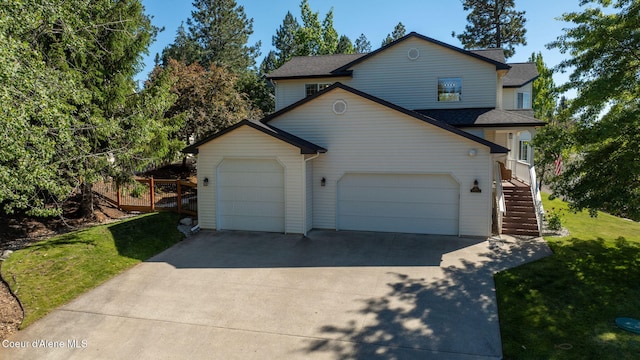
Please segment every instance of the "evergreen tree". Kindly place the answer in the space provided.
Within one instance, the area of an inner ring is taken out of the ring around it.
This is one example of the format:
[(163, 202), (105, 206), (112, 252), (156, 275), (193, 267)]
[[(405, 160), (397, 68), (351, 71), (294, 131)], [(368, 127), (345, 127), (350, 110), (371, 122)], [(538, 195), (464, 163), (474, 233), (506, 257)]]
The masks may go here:
[[(484, 48), (503, 48), (506, 58), (512, 57), (515, 53), (515, 45), (526, 45), (525, 12), (515, 10), (514, 0), (464, 0), (463, 5), (463, 9), (470, 12), (467, 16), (468, 23), (465, 27), (465, 31), (457, 36), (463, 45), (465, 49)], [(452, 35), (456, 36), (454, 32)]]
[(339, 40), (335, 53), (338, 54), (351, 54), (355, 53), (355, 50), (353, 45), (351, 41), (346, 35), (342, 35)]
[(275, 62), (276, 68), (280, 66), (290, 59), (297, 52), (296, 43), (296, 35), (299, 30), (300, 26), (294, 16), (289, 12), (287, 12), (282, 24), (276, 31), (276, 35), (272, 36), (272, 45), (276, 48), (277, 52), (275, 54), (277, 61)]
[(259, 70), (259, 74), (262, 75), (266, 75), (278, 68), (278, 60), (275, 51), (271, 50), (268, 54), (263, 60), (263, 61), (260, 66)]
[(567, 165), (556, 190), (568, 199), (574, 210), (588, 209), (594, 216), (598, 209), (640, 221), (640, 162), (638, 156), (640, 145), (640, 83), (638, 76), (640, 65), (640, 37), (637, 29), (640, 16), (640, 2), (636, 0), (621, 0), (614, 2), (607, 0), (586, 0), (581, 3), (592, 5), (582, 11), (564, 14), (561, 19), (574, 25), (549, 46), (573, 55), (558, 66), (559, 70), (572, 70), (569, 81), (562, 89), (578, 89), (577, 97), (570, 102), (568, 111), (577, 122), (573, 137), (579, 157)]
[(184, 23), (181, 23), (177, 30), (174, 42), (166, 47), (162, 52), (162, 65), (168, 65), (169, 59), (173, 59), (191, 64), (195, 62), (199, 62), (203, 60), (203, 50), (196, 40), (188, 34), (184, 27)]
[(242, 6), (238, 6), (235, 0), (195, 0), (193, 4), (195, 8), (187, 22), (189, 29), (188, 39), (193, 40), (200, 48), (201, 53), (197, 55), (197, 59), (186, 59), (198, 62), (207, 68), (211, 64), (230, 67), (234, 72), (243, 71), (255, 65), (255, 59), (259, 54), (260, 42), (248, 47), (247, 42), (253, 31), (253, 19), (248, 19)]
[(393, 32), (392, 33), (387, 35), (387, 37), (383, 40), (382, 45), (383, 46), (384, 46), (405, 36), (406, 32), (405, 26), (400, 21), (394, 28)]
[(355, 53), (367, 53), (371, 52), (372, 49), (371, 44), (367, 38), (364, 34), (362, 34), (355, 40), (354, 49)]
[(170, 157), (175, 154), (177, 143), (170, 140), (170, 134), (177, 125), (174, 118), (166, 118), (163, 113), (173, 100), (168, 91), (167, 83), (163, 82), (137, 93), (133, 78), (141, 66), (141, 54), (146, 51), (156, 32), (138, 0), (110, 1), (59, 0), (46, 2), (16, 2), (9, 7), (0, 7), (0, 72), (8, 75), (0, 93), (2, 101), (0, 146), (3, 150), (0, 162), (0, 203), (5, 213), (20, 210), (36, 215), (52, 215), (61, 213), (60, 205), (77, 189), (83, 193), (83, 211), (92, 214), (92, 183), (106, 175), (123, 179), (160, 157)]

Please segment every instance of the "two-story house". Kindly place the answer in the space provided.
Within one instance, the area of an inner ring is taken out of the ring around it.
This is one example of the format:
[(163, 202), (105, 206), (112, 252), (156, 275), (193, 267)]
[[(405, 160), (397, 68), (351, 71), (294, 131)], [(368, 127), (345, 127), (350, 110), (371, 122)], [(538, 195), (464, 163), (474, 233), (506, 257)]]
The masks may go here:
[(543, 123), (533, 117), (531, 109), (531, 83), (537, 76), (535, 64), (506, 64), (502, 50), (467, 51), (415, 33), (410, 34), (369, 54), (295, 57), (267, 76), (275, 86), (276, 112), (258, 121), (245, 120), (184, 149), (198, 154), (198, 204), (199, 224), (203, 228), (305, 233), (312, 228), (480, 236), (489, 236), (496, 227), (497, 194), (501, 192), (498, 162), (515, 177), (527, 182), (534, 155), (528, 142)]

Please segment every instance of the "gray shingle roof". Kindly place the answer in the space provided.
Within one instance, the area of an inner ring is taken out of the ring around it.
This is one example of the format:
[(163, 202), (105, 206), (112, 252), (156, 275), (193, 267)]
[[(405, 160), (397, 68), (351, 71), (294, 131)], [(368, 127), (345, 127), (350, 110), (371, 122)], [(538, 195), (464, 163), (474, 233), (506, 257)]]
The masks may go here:
[(511, 63), (511, 70), (507, 73), (503, 79), (503, 87), (520, 87), (534, 80), (538, 77), (538, 73), (537, 68), (535, 63)]
[(391, 109), (407, 115), (424, 122), (435, 126), (468, 139), (489, 147), (491, 153), (506, 153), (510, 150), (504, 147), (459, 129), (457, 127), (415, 111), (410, 110), (371, 95), (338, 82), (314, 95), (305, 98), (278, 111), (267, 116), (260, 121), (265, 124), (281, 115), (299, 107), (338, 88), (364, 98)]
[(506, 63), (506, 60), (504, 54), (504, 50), (500, 48), (491, 48), (489, 49), (470, 50), (470, 52), (502, 63)]
[(332, 72), (336, 69), (365, 55), (365, 54), (341, 54), (337, 55), (310, 56), (298, 57), (294, 57), (279, 68), (268, 74), (267, 78), (276, 80), (280, 78), (315, 77), (350, 76), (350, 73), (342, 73), (336, 74)]
[(248, 126), (299, 148), (301, 154), (309, 154), (324, 153), (328, 151), (322, 147), (277, 128), (258, 121), (248, 120), (244, 120), (209, 136), (200, 141), (197, 142), (182, 150), (185, 153), (197, 153), (199, 147), (223, 135), (243, 126)]
[(279, 68), (268, 74), (267, 78), (275, 80), (284, 79), (328, 77), (347, 76), (351, 76), (350, 67), (389, 48), (400, 42), (412, 37), (416, 37), (425, 41), (448, 48), (461, 53), (493, 64), (500, 69), (510, 69), (509, 65), (505, 63), (504, 54), (501, 49), (492, 49), (468, 51), (422, 35), (413, 32), (379, 49), (367, 54), (346, 54), (294, 57)]
[(500, 110), (492, 108), (471, 108), (469, 109), (442, 109), (416, 110), (421, 114), (435, 119), (456, 127), (489, 127), (512, 126), (542, 126), (546, 123), (538, 119), (534, 118), (531, 110)]

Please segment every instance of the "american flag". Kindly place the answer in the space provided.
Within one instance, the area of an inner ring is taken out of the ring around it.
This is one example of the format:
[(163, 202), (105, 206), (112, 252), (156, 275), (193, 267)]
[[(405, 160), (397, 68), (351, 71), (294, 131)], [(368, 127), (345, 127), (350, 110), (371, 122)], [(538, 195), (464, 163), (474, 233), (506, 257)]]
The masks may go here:
[(563, 163), (562, 159), (562, 155), (559, 155), (557, 159), (555, 161), (555, 170), (554, 172), (556, 176), (558, 176), (562, 173)]

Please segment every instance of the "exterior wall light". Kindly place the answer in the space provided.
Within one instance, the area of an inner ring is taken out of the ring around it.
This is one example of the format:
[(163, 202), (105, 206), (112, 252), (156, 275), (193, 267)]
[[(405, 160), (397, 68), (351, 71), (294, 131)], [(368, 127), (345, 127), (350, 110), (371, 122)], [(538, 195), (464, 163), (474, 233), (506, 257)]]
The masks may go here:
[(203, 184), (205, 187), (209, 185), (209, 181), (208, 177), (205, 177), (203, 181)]
[(471, 149), (468, 151), (468, 155), (471, 157), (475, 157), (477, 154), (477, 149), (473, 148), (475, 149)]
[(326, 178), (323, 177), (321, 180), (321, 185), (322, 187), (326, 186)]
[(474, 185), (470, 192), (475, 193), (481, 193), (481, 190), (478, 185), (479, 185), (478, 180), (476, 179), (473, 184)]

